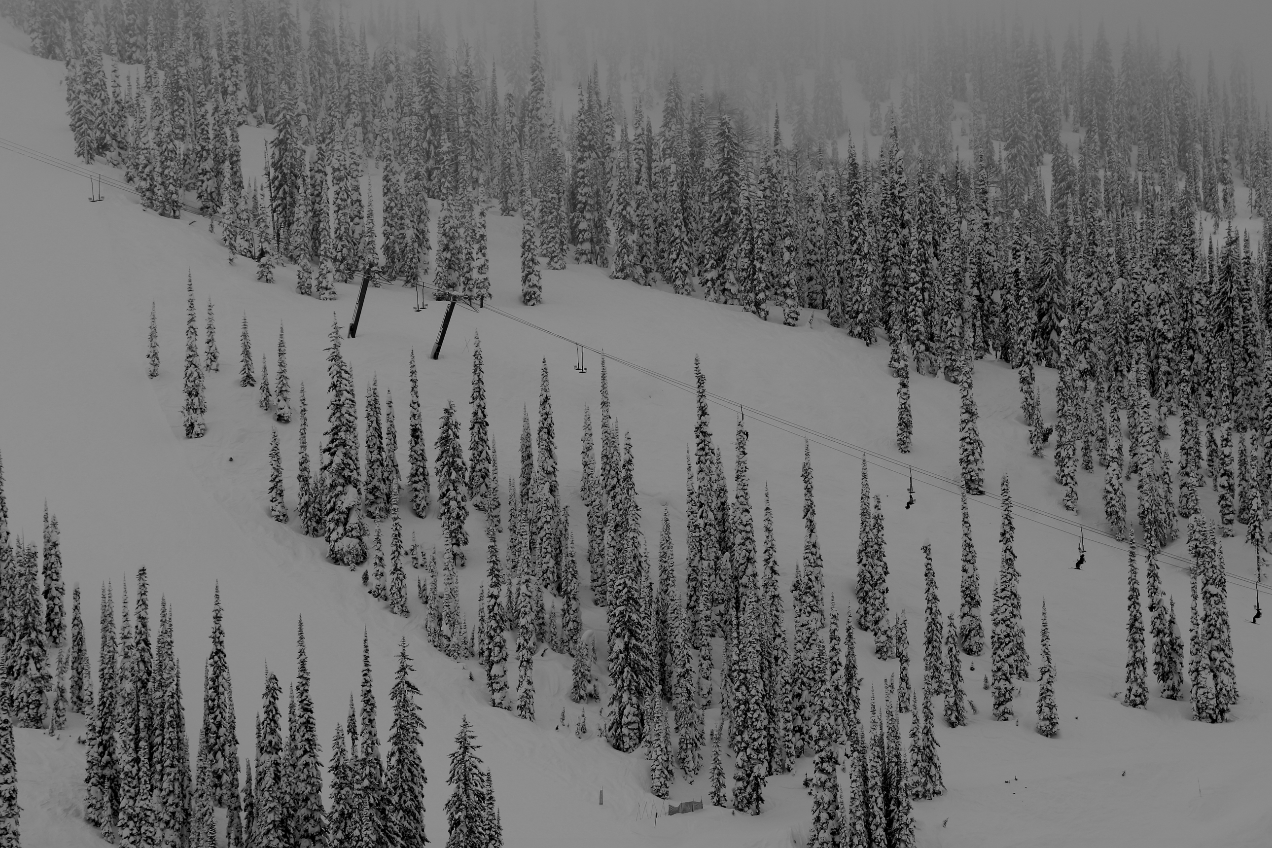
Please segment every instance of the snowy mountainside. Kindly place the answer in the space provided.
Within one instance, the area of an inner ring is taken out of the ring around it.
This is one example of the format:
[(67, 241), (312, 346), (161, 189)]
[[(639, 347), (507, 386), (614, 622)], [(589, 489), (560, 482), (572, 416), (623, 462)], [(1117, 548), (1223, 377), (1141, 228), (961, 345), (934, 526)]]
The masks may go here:
[[(246, 259), (230, 265), (202, 218), (160, 219), (119, 191), (91, 205), (81, 178), (0, 150), (0, 441), (14, 534), (35, 538), (45, 498), (61, 520), (66, 580), (83, 588), (91, 656), (97, 657), (97, 587), (109, 579), (117, 597), (144, 563), (153, 592), (174, 605), (177, 653), (185, 669), (186, 716), (193, 727), (201, 708), (197, 671), (206, 659), (214, 584), (223, 600), (241, 753), (248, 755), (266, 664), (286, 683), (294, 677), (296, 618), (304, 616), (323, 753), (357, 683), (363, 627), (369, 636), (380, 704), (387, 696), (398, 639), (408, 638), (424, 710), (429, 835), (443, 843), (446, 760), (462, 713), (469, 715), (491, 772), (508, 846), (787, 845), (808, 826), (809, 798), (799, 783), (810, 761), (768, 783), (764, 814), (750, 819), (717, 808), (655, 821), (643, 754), (620, 755), (595, 736), (596, 705), (588, 706), (589, 737), (574, 738), (568, 659), (550, 652), (535, 665), (538, 720), (532, 724), (488, 707), (477, 663), (456, 664), (427, 646), (415, 596), (410, 620), (391, 616), (348, 571), (326, 562), (322, 544), (267, 516), (268, 444), (274, 426), (281, 436), (289, 506), (294, 506), (297, 424), (278, 425), (257, 408), (255, 391), (237, 386), (238, 326), (246, 313), (257, 360), (286, 328), (293, 392), (306, 385), (312, 451), (326, 415), (325, 349), (334, 311), (343, 326), (352, 318), (355, 288), (341, 285), (334, 305), (296, 295), (288, 265), (273, 286), (258, 283)], [(1264, 845), (1272, 822), (1262, 785), (1272, 744), (1267, 629), (1249, 624), (1250, 592), (1229, 584), (1240, 700), (1233, 723), (1215, 726), (1189, 721), (1187, 703), (1151, 698), (1146, 713), (1118, 702), (1125, 658), (1125, 553), (1090, 540), (1085, 569), (1074, 571), (1075, 539), (1018, 517), (1017, 542), (1027, 644), (1036, 663), (1040, 606), (1046, 598), (1057, 667), (1061, 736), (1047, 740), (1032, 731), (1037, 680), (1023, 682), (1015, 723), (993, 723), (980, 681), (989, 657), (964, 672), (979, 713), (965, 729), (938, 728), (947, 793), (915, 806), (920, 846)], [(868, 348), (827, 325), (822, 314), (792, 329), (729, 308), (609, 279), (590, 266), (544, 273), (545, 305), (523, 308), (517, 296), (519, 219), (489, 217), (491, 275), (496, 307), (555, 332), (686, 382), (698, 354), (712, 392), (881, 453), (895, 455), (896, 383), (886, 372), (886, 346)], [(579, 442), (585, 402), (597, 413), (600, 363), (589, 355), (587, 375), (573, 372), (574, 346), (492, 312), (457, 309), (440, 361), (427, 358), (443, 309), (413, 312), (411, 292), (394, 287), (370, 291), (357, 339), (344, 342), (360, 401), (373, 374), (394, 396), (404, 445), (408, 351), (417, 353), (430, 459), (441, 407), (453, 399), (466, 423), (472, 335), (482, 336), (492, 433), (499, 448), (502, 487), (513, 472), (523, 404), (536, 414), (540, 361), (549, 365), (562, 485), (577, 539), (582, 535)], [(611, 393), (620, 429), (632, 433), (645, 537), (655, 548), (663, 504), (670, 508), (678, 560), (685, 558), (684, 452), (695, 420), (691, 393), (610, 362)], [(923, 611), (922, 543), (932, 542), (943, 613), (957, 606), (960, 518), (958, 496), (917, 483), (917, 504), (907, 511), (904, 474), (873, 464), (870, 480), (886, 511), (891, 608), (909, 615), (913, 650)], [(17, 732), (24, 846), (102, 845), (82, 820), (83, 749), (70, 741), (79, 723), (59, 739)], [(989, 489), (1008, 473), (1018, 502), (1059, 511), (1050, 462), (1029, 457), (1015, 374), (996, 361), (982, 361), (975, 374)], [(0, 41), (0, 135), (68, 160), (73, 158), (58, 64), (32, 58), (7, 26)], [(826, 585), (843, 610), (854, 582), (860, 455), (814, 439), (812, 453)], [(749, 417), (752, 500), (769, 484), (786, 593), (801, 547), (801, 437)], [(223, 367), (208, 378), (208, 436), (182, 439), (180, 369), (187, 272), (192, 276), (201, 318), (208, 298), (213, 300)], [(957, 476), (958, 389), (942, 380), (916, 377), (911, 382), (915, 423), (914, 466)], [(996, 502), (982, 498), (972, 509), (986, 614), (998, 558)], [(461, 575), (461, 598), (470, 624), (485, 566), (480, 514), (469, 520), (469, 565)], [(158, 313), (162, 366), (155, 381), (145, 379), (144, 340), (151, 301)], [(731, 473), (735, 409), (714, 404), (711, 428)], [(857, 634), (863, 677), (879, 694), (897, 663), (874, 660)], [(1102, 526), (1097, 474), (1080, 477), (1081, 520)], [(1224, 540), (1230, 570), (1251, 575), (1254, 561), (1240, 539)], [(403, 524), (427, 550), (440, 536), (436, 515)], [(1188, 577), (1168, 566), (1163, 587), (1187, 614)], [(671, 801), (706, 797), (706, 770), (691, 786), (678, 777)], [(583, 627), (600, 630), (606, 618), (585, 593)], [(563, 705), (571, 728), (554, 729)]]

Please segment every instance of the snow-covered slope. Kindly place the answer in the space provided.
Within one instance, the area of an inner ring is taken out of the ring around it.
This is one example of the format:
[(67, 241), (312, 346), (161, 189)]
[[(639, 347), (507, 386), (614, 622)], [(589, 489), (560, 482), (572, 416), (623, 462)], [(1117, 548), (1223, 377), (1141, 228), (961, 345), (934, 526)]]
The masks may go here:
[[(220, 585), (243, 754), (249, 752), (266, 662), (286, 683), (294, 673), (296, 622), (304, 615), (320, 737), (328, 741), (356, 685), (363, 628), (369, 635), (382, 713), (398, 639), (408, 638), (424, 711), (430, 837), (444, 840), (445, 764), (462, 713), (472, 720), (494, 783), (508, 846), (787, 845), (805, 828), (810, 803), (799, 782), (809, 763), (769, 782), (763, 816), (743, 819), (718, 808), (654, 821), (645, 760), (555, 727), (569, 684), (569, 660), (552, 654), (536, 663), (537, 723), (487, 707), (480, 676), (427, 647), (418, 609), (409, 621), (390, 615), (349, 572), (324, 561), (322, 545), (267, 515), (267, 452), (272, 422), (236, 382), (239, 322), (247, 314), (256, 355), (274, 349), (280, 323), (286, 327), (293, 391), (304, 382), (311, 411), (311, 448), (325, 416), (324, 349), (334, 309), (343, 325), (351, 318), (356, 290), (343, 285), (335, 305), (296, 295), (285, 267), (274, 287), (258, 283), (244, 259), (230, 266), (203, 219), (163, 220), (108, 186), (104, 203), (89, 204), (85, 179), (0, 149), (0, 441), (14, 532), (37, 535), (44, 499), (60, 519), (66, 579), (83, 587), (91, 653), (97, 657), (97, 587), (112, 580), (116, 597), (142, 564), (149, 568), (152, 592), (173, 604), (189, 722), (200, 716), (199, 669), (207, 655), (213, 585)], [(1247, 623), (1254, 597), (1229, 584), (1240, 700), (1233, 723), (1214, 727), (1188, 721), (1188, 705), (1151, 698), (1147, 712), (1121, 707), (1126, 591), (1124, 551), (1089, 541), (1088, 566), (1075, 572), (1073, 537), (1018, 517), (1017, 545), (1028, 645), (1036, 662), (1040, 603), (1047, 601), (1058, 673), (1061, 734), (1048, 741), (1032, 731), (1036, 682), (1023, 683), (1019, 725), (988, 720), (988, 695), (975, 686), (989, 662), (964, 669), (980, 712), (965, 729), (938, 728), (947, 794), (916, 806), (921, 846), (1265, 845), (1272, 823), (1265, 783), (1271, 743), (1268, 629)], [(544, 273), (545, 305), (526, 308), (517, 299), (518, 219), (490, 217), (490, 253), (494, 303), (502, 310), (679, 380), (690, 380), (694, 355), (700, 355), (711, 391), (881, 453), (892, 454), (896, 386), (885, 370), (887, 349), (863, 347), (814, 316), (811, 328), (762, 324), (741, 311), (612, 280), (585, 266)], [(394, 288), (370, 292), (357, 339), (345, 343), (360, 398), (373, 375), (396, 397), (400, 434), (406, 425), (408, 351), (416, 349), (430, 446), (443, 405), (453, 399), (466, 422), (472, 335), (479, 331), (485, 352), (489, 411), (505, 478), (512, 472), (523, 404), (535, 412), (541, 359), (550, 367), (563, 490), (581, 537), (579, 442), (584, 403), (598, 404), (599, 361), (577, 375), (574, 345), (492, 312), (457, 311), (440, 361), (426, 358), (443, 310), (412, 311), (410, 292)], [(679, 558), (684, 556), (684, 453), (693, 423), (693, 396), (653, 377), (611, 364), (614, 414), (632, 436), (646, 537), (655, 541), (663, 503), (671, 509)], [(958, 496), (919, 483), (915, 508), (905, 510), (905, 475), (874, 465), (871, 484), (885, 499), (892, 608), (922, 620), (922, 543), (933, 543), (943, 610), (958, 603)], [(18, 744), (24, 846), (69, 848), (101, 844), (82, 819), (83, 748), (20, 730)], [(60, 66), (27, 56), (19, 36), (0, 31), (0, 136), (71, 160)], [(991, 484), (1008, 472), (1018, 502), (1058, 510), (1049, 462), (1029, 458), (1014, 374), (995, 361), (978, 363), (976, 392)], [(812, 451), (827, 589), (843, 601), (852, 594), (860, 455), (816, 439)], [(803, 437), (748, 416), (753, 499), (767, 482), (776, 511), (779, 551), (787, 581), (801, 549), (800, 486)], [(223, 369), (209, 377), (208, 437), (186, 441), (179, 430), (186, 273), (192, 274), (201, 315), (208, 297), (214, 301)], [(957, 470), (957, 388), (941, 380), (913, 378), (916, 465), (951, 477)], [(986, 607), (998, 559), (996, 504), (987, 499), (972, 508)], [(461, 580), (463, 604), (473, 622), (485, 550), (475, 542)], [(145, 335), (151, 301), (157, 303), (162, 363), (157, 380), (145, 376)], [(297, 425), (280, 425), (289, 501), (293, 507)], [(736, 411), (717, 404), (712, 425), (729, 465)], [(1098, 479), (1081, 475), (1081, 518), (1099, 525)], [(405, 531), (430, 548), (440, 533), (436, 517), (406, 520)], [(1164, 588), (1187, 614), (1188, 576), (1167, 567)], [(861, 653), (865, 682), (878, 688), (896, 666)], [(1239, 540), (1225, 541), (1229, 568), (1251, 574), (1254, 558)], [(671, 800), (706, 797), (705, 774), (692, 786), (678, 779)], [(584, 626), (600, 628), (605, 617), (585, 595)]]

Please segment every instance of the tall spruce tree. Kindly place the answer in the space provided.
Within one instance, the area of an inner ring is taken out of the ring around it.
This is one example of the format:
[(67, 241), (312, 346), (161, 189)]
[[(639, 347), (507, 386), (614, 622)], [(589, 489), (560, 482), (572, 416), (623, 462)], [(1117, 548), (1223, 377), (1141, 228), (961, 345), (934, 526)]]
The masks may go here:
[(984, 474), (983, 447), (978, 428), (978, 415), (973, 392), (973, 362), (970, 349), (964, 348), (959, 380), (960, 402), (959, 431), (960, 435), (959, 461), (964, 490), (970, 495), (980, 495), (984, 493)]
[(1039, 677), (1039, 690), (1037, 704), (1037, 729), (1040, 734), (1047, 737), (1054, 737), (1058, 731), (1058, 712), (1055, 699), (1055, 669), (1051, 654), (1050, 637), (1044, 600), (1042, 606), (1041, 641)]
[(468, 492), (475, 509), (484, 510), (490, 487), (497, 484), (492, 478), (484, 377), (484, 368), (479, 336), (475, 332), (473, 349), (472, 382), (470, 400), (471, 412), (469, 432), (469, 465)]
[(254, 373), (254, 361), (252, 356), (247, 317), (244, 313), (240, 338), (240, 387), (255, 387), (257, 382)]
[(452, 550), (456, 566), (463, 567), (465, 560), (463, 548), (467, 545), (468, 539), (465, 527), (468, 511), (465, 495), (465, 466), (459, 432), (459, 424), (454, 403), (449, 401), (443, 411), (438, 437), (435, 446), (438, 489), (438, 509), (446, 544)]
[(425, 517), (429, 512), (431, 494), (428, 466), (419, 391), (419, 383), (413, 349), (410, 355), (410, 387), (409, 443), (408, 447), (409, 461), (408, 487), (410, 494), (412, 512), (418, 517)]
[(148, 365), (147, 376), (152, 379), (158, 376), (159, 370), (159, 352), (155, 305), (152, 300), (149, 330), (147, 356)]
[(186, 355), (185, 359), (183, 393), (184, 391), (183, 421), (186, 438), (199, 438), (206, 434), (206, 424), (204, 418), (206, 411), (206, 401), (204, 395), (204, 376), (198, 348), (197, 321), (191, 277), (188, 277), (187, 295)]
[(350, 367), (340, 353), (340, 327), (334, 316), (328, 351), (329, 398), (328, 403), (328, 428), (324, 434), (321, 452), (321, 472), (319, 488), (323, 499), (323, 526), (330, 559), (338, 564), (354, 568), (366, 561), (367, 549), (364, 538), (366, 531), (362, 518), (362, 485), (359, 473), (356, 403)]
[(406, 650), (405, 636), (400, 644), (397, 669), (390, 694), (393, 710), (386, 763), (385, 793), (390, 817), (388, 830), (395, 845), (405, 848), (422, 848), (427, 842), (424, 823), (424, 790), (427, 780), (420, 752), (422, 741), (420, 731), (426, 728), (415, 698), (420, 692), (409, 677), (414, 670)]
[(1144, 708), (1147, 702), (1147, 671), (1145, 653), (1145, 638), (1139, 585), (1136, 566), (1136, 547), (1133, 540), (1129, 546), (1128, 575), (1128, 592), (1127, 659), (1123, 703), (1130, 707)]
[(450, 764), (447, 782), (453, 791), (444, 806), (447, 824), (447, 848), (487, 848), (491, 843), (489, 808), (493, 805), (487, 791), (488, 779), (481, 767), (482, 761), (476, 753), (481, 747), (475, 743), (475, 735), (464, 715), (456, 741), (456, 748), (450, 755)]

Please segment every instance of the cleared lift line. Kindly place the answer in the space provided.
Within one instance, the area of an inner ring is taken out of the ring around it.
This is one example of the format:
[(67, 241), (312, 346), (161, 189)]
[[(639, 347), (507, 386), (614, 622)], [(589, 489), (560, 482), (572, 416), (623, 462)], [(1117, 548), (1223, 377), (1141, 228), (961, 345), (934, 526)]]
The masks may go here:
[[(959, 495), (962, 491), (961, 483), (955, 479), (901, 461), (832, 435), (809, 428), (756, 407), (749, 406), (707, 390), (706, 398), (718, 406), (750, 415), (768, 426), (844, 455), (864, 459), (868, 465), (899, 475), (917, 474), (920, 483), (947, 494)], [(1090, 529), (1093, 543), (1125, 553), (1128, 546), (1099, 528), (1017, 501), (1012, 501), (1016, 517), (1085, 542), (1085, 531)], [(578, 341), (503, 310), (488, 302), (481, 308), (561, 340), (696, 396), (696, 386)], [(141, 193), (126, 184), (77, 163), (66, 161), (0, 136), (0, 148), (68, 172), (92, 179), (111, 188), (139, 197)], [(1157, 557), (1182, 570), (1191, 571), (1192, 561), (1173, 552), (1159, 551)], [(1001, 497), (988, 491), (982, 495), (969, 497), (969, 502), (992, 505), (1001, 510)], [(1224, 569), (1228, 579), (1249, 589), (1256, 589), (1256, 580)], [(182, 209), (215, 221), (219, 219), (183, 202)], [(437, 290), (431, 286), (420, 284), (420, 288)]]
[[(846, 456), (865, 460), (868, 465), (917, 482), (947, 494), (962, 495), (962, 485), (960, 481), (882, 454), (833, 435), (810, 428), (757, 407), (750, 406), (707, 390), (706, 399), (720, 407), (737, 411), (771, 427)], [(1063, 534), (1081, 543), (1087, 541), (1124, 553), (1129, 547), (1101, 529), (1013, 499), (1013, 512), (1016, 517)], [(696, 396), (696, 386), (566, 336), (487, 303), (483, 309), (578, 347)], [(1192, 571), (1192, 560), (1167, 551), (1158, 551), (1158, 559), (1182, 570)], [(988, 492), (983, 495), (969, 497), (969, 503), (979, 503), (1001, 510), (1001, 496)], [(1247, 588), (1256, 589), (1256, 580), (1224, 569), (1228, 579)]]

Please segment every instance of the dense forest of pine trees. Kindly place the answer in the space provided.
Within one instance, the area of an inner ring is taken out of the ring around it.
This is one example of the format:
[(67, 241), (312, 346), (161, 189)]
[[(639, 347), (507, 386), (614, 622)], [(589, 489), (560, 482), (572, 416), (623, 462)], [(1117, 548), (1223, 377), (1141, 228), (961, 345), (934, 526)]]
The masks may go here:
[[(880, 50), (859, 49), (856, 76), (871, 107), (869, 133), (846, 137), (839, 83), (825, 71), (773, 124), (668, 72), (662, 90), (633, 92), (629, 111), (612, 69), (582, 68), (572, 117), (554, 102), (536, 18), (527, 56), (486, 61), (436, 22), (393, 27), (405, 38), (384, 40), (318, 1), (299, 10), (270, 0), (82, 4), (7, 1), (0, 8), (30, 33), (36, 54), (66, 62), (66, 91), (77, 156), (116, 163), (156, 213), (179, 218), (186, 202), (217, 222), (228, 253), (255, 261), (266, 284), (279, 263), (297, 263), (300, 293), (326, 299), (357, 278), (433, 287), (439, 297), (487, 297), (486, 214), (522, 215), (521, 300), (531, 306), (544, 299), (542, 273), (574, 261), (797, 325), (810, 308), (867, 345), (887, 339), (898, 384), (897, 450), (911, 448), (910, 376), (942, 377), (961, 386), (959, 464), (965, 499), (986, 490), (973, 384), (975, 361), (995, 356), (1019, 371), (1027, 445), (1039, 457), (1049, 442), (1062, 507), (1077, 512), (1079, 474), (1104, 469), (1102, 512), (1114, 537), (1143, 541), (1148, 609), (1146, 630), (1133, 540), (1129, 554), (1127, 706), (1148, 700), (1148, 650), (1162, 698), (1184, 697), (1184, 642), (1155, 560), (1184, 524), (1194, 569), (1186, 680), (1197, 720), (1227, 721), (1237, 697), (1220, 538), (1243, 524), (1257, 549), (1272, 492), (1272, 235), (1255, 244), (1234, 219), (1272, 212), (1272, 140), (1241, 67), (1224, 84), (1210, 65), (1202, 91), (1183, 56), (1128, 36), (1118, 62), (1102, 27), (1091, 42), (1070, 30), (1060, 53), (1017, 24), (943, 37), (898, 66)], [(620, 752), (646, 747), (653, 791), (662, 798), (677, 767), (690, 783), (708, 766), (713, 803), (758, 815), (767, 779), (812, 756), (810, 845), (905, 846), (914, 844), (913, 803), (943, 792), (933, 698), (952, 729), (967, 722), (960, 655), (990, 654), (993, 718), (1015, 717), (1016, 681), (1030, 676), (1008, 479), (1001, 479), (1000, 564), (986, 639), (980, 579), (965, 502), (958, 613), (941, 609), (929, 548), (918, 683), (912, 691), (907, 620), (889, 606), (884, 516), (863, 458), (855, 608), (838, 610), (823, 580), (810, 455), (804, 453), (803, 547), (784, 604), (768, 491), (757, 545), (744, 421), (737, 422), (732, 492), (697, 362), (696, 415), (687, 455), (687, 551), (680, 584), (666, 516), (654, 561), (643, 533), (633, 443), (612, 418), (603, 360), (598, 434), (584, 408), (581, 572), (559, 474), (555, 422), (545, 361), (535, 420), (526, 409), (512, 476), (502, 483), (487, 418), (481, 348), (475, 343), (467, 450), (454, 402), (444, 405), (430, 464), (412, 352), (407, 473), (400, 470), (391, 396), (370, 382), (361, 433), (353, 374), (332, 324), (326, 421), (317, 467), (310, 466), (304, 386), (299, 386), (300, 459), (294, 510), (302, 533), (324, 539), (330, 560), (353, 569), (393, 614), (408, 614), (407, 566), (413, 568), (430, 644), (452, 658), (479, 658), (493, 705), (535, 721), (534, 661), (541, 644), (572, 657), (581, 736), (588, 702), (606, 695), (595, 730)], [(36, 596), (37, 548), (10, 542), (0, 493), (0, 608), (6, 646), (0, 703), (18, 726), (55, 726), (68, 710), (89, 716), (87, 818), (123, 845), (139, 834), (178, 834), (176, 845), (203, 845), (221, 807), (234, 845), (266, 848), (292, 838), (423, 844), (420, 729), (404, 642), (395, 679), (389, 755), (381, 761), (365, 653), (361, 712), (335, 731), (324, 810), (303, 638), (284, 740), (278, 679), (267, 672), (255, 758), (242, 772), (217, 602), (196, 758), (192, 768), (166, 604), (152, 651), (144, 569), (116, 636), (113, 592), (104, 586), (97, 695), (74, 606), (66, 696), (48, 671), (63, 637), (56, 518), (45, 532), (43, 595)], [(500, 844), (493, 794), (465, 719), (451, 763), (447, 819), (454, 846)], [(188, 438), (205, 434), (205, 375), (219, 369), (210, 301), (201, 356), (192, 281), (188, 283), (183, 419)], [(263, 359), (259, 387), (244, 315), (240, 380), (281, 425), (292, 419), (282, 328), (273, 385)], [(456, 571), (467, 566), (469, 507), (485, 513), (487, 558), (476, 623), (464, 620)], [(1036, 729), (1048, 738), (1060, 732), (1050, 634), (1043, 609)], [(898, 670), (865, 712), (855, 631)], [(237, 127), (249, 121), (273, 125), (264, 175), (244, 174)], [(436, 503), (440, 553), (402, 539), (401, 503), (423, 518)], [(586, 585), (607, 616), (603, 646), (582, 636), (579, 592)], [(276, 438), (268, 490), (273, 518), (289, 518)], [(1044, 423), (1037, 367), (1057, 370), (1054, 422)], [(159, 336), (152, 306), (147, 359), (149, 376), (159, 373)], [(1216, 492), (1216, 523), (1204, 518), (1200, 501), (1207, 476)], [(1174, 417), (1182, 439), (1177, 464), (1161, 444)], [(0, 789), (13, 759), (0, 731)], [(721, 724), (708, 729), (703, 711), (716, 704)]]

